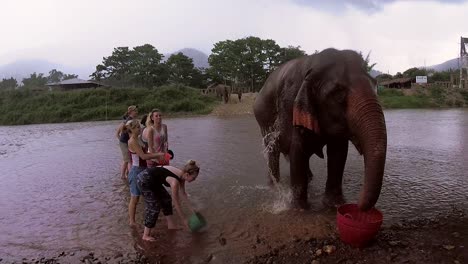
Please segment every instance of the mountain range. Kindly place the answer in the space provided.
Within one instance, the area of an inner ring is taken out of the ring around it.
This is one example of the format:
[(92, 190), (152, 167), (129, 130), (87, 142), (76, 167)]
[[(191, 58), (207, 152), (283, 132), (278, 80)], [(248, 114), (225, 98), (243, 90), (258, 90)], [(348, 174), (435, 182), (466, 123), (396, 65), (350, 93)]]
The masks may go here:
[[(53, 69), (56, 69), (68, 74), (77, 74), (82, 79), (89, 79), (89, 75), (95, 70), (95, 66), (83, 67), (74, 67), (67, 65), (63, 65), (40, 59), (33, 59), (29, 60), (20, 60), (0, 66), (0, 79), (13, 77), (19, 81), (33, 73), (42, 73), (47, 76), (49, 71)], [(172, 54), (175, 54), (181, 52), (185, 55), (193, 59), (194, 65), (198, 68), (209, 68), (208, 59), (208, 55), (196, 49), (190, 48), (184, 48), (171, 53), (164, 54), (164, 61)], [(443, 63), (426, 67), (426, 68), (435, 70), (436, 71), (442, 71), (450, 69), (458, 69), (458, 57), (447, 61)], [(374, 77), (382, 73), (381, 71), (373, 70), (369, 74)]]

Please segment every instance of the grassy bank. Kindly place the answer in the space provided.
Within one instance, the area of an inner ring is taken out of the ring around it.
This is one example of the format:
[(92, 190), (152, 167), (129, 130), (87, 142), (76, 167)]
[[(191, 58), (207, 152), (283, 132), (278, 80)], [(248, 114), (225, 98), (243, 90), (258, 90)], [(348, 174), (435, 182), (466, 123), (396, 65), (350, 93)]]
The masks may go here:
[(172, 115), (193, 114), (206, 114), (211, 112), (217, 101), (212, 97), (202, 95), (199, 90), (182, 86), (165, 86), (153, 89), (140, 88), (102, 89), (97, 89), (70, 91), (35, 92), (27, 90), (0, 91), (0, 125), (20, 125), (25, 124), (93, 121), (111, 119), (120, 119), (126, 110), (128, 105), (139, 105), (140, 116), (154, 108), (158, 108), (166, 114)]
[(416, 88), (405, 90), (407, 89), (390, 89), (386, 88), (378, 91), (379, 98), (384, 108), (439, 108), (462, 107), (468, 107), (468, 90), (453, 88), (431, 87), (429, 88)]

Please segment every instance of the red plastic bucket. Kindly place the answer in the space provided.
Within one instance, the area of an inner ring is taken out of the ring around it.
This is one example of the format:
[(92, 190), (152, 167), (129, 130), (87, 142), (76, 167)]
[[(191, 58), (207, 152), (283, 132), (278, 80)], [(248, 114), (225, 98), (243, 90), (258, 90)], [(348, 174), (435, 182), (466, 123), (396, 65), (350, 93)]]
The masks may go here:
[(378, 232), (381, 226), (383, 220), (383, 216), (381, 212), (375, 208), (373, 208), (365, 212), (360, 210), (356, 204), (346, 204), (339, 207), (337, 211), (337, 223), (340, 239), (344, 242), (355, 247), (363, 247), (369, 243), (375, 236)]

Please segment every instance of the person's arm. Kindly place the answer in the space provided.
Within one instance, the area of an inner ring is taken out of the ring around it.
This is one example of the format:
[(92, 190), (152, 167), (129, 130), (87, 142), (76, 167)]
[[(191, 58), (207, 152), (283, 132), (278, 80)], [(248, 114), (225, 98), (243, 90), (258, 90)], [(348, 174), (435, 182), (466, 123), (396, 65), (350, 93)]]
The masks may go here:
[(164, 152), (167, 153), (168, 151), (168, 136), (167, 125), (164, 124), (164, 128), (163, 126), (165, 133), (166, 137), (166, 141), (164, 145)]
[(154, 131), (153, 127), (148, 127), (148, 133), (147, 137), (149, 138), (147, 138), (148, 144), (148, 152), (150, 153), (154, 153)]
[(116, 135), (117, 139), (121, 140), (120, 139), (120, 136), (122, 132), (123, 128), (125, 124), (123, 123), (121, 123), (118, 127), (116, 131)]
[(179, 190), (180, 188), (180, 184), (178, 180), (172, 177), (167, 177), (167, 180), (171, 187), (171, 191), (173, 198), (173, 203), (177, 211), (182, 222), (187, 228), (188, 226), (188, 221), (183, 212), (181, 207)]
[(141, 147), (140, 147), (136, 141), (132, 140), (131, 140), (127, 143), (129, 143), (129, 149), (133, 152), (137, 154), (140, 158), (144, 160), (153, 159), (159, 159), (163, 157), (164, 157), (164, 153), (145, 153)]
[(183, 197), (188, 207), (192, 213), (195, 213), (195, 211), (189, 199), (185, 189), (185, 181), (184, 181), (180, 183), (181, 196)]

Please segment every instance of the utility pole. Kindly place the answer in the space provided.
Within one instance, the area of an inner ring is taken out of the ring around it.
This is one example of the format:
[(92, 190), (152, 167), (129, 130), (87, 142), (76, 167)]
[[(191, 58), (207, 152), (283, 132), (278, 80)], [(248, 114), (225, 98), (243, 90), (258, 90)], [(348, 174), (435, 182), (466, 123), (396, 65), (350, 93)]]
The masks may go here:
[(462, 59), (463, 53), (462, 55), (463, 51), (462, 46), (464, 45), (463, 41), (463, 37), (461, 37), (460, 45), (460, 49), (459, 66), (460, 71), (459, 86), (460, 90), (462, 87), (462, 77), (463, 63)]

